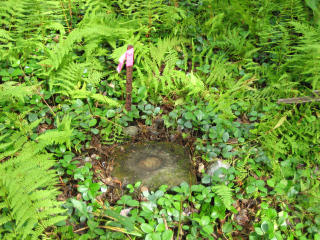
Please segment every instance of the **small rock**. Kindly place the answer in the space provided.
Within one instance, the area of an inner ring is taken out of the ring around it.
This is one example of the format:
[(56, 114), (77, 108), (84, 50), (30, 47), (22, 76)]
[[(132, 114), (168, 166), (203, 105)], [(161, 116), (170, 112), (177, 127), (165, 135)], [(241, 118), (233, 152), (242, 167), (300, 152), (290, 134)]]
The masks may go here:
[(149, 190), (146, 186), (142, 186), (140, 190), (141, 190), (142, 194), (144, 192), (148, 192)]
[(145, 186), (141, 186), (140, 191), (141, 189), (141, 200), (143, 201), (147, 201), (148, 199), (149, 194), (150, 196), (149, 192), (149, 189)]
[(207, 174), (211, 176), (213, 176), (216, 172), (220, 173), (219, 175), (218, 175), (220, 179), (223, 179), (225, 177), (224, 174), (222, 174), (220, 169), (222, 168), (229, 169), (230, 167), (230, 165), (226, 163), (225, 163), (221, 160), (217, 160), (217, 161), (209, 165), (207, 170)]
[(159, 134), (160, 133), (156, 131), (151, 129), (150, 132), (150, 134), (154, 136), (158, 136)]
[(128, 136), (133, 137), (137, 136), (139, 131), (139, 128), (135, 126), (130, 126), (123, 129), (124, 134)]
[(234, 219), (239, 225), (244, 226), (250, 221), (248, 215), (249, 215), (247, 210), (245, 209), (241, 209), (238, 214), (237, 213), (234, 217)]
[(175, 141), (175, 136), (176, 135), (172, 134), (170, 136), (170, 141), (173, 142)]
[(54, 40), (57, 44), (59, 41), (60, 36), (58, 35), (57, 35), (53, 38), (53, 42)]
[(204, 164), (200, 163), (198, 167), (198, 172), (201, 173), (204, 171)]
[(154, 125), (156, 129), (160, 129), (163, 128), (164, 124), (164, 119), (160, 118), (157, 118), (156, 120), (155, 118)]
[(78, 200), (81, 200), (82, 196), (81, 197), (81, 193), (78, 193), (76, 196), (77, 201)]

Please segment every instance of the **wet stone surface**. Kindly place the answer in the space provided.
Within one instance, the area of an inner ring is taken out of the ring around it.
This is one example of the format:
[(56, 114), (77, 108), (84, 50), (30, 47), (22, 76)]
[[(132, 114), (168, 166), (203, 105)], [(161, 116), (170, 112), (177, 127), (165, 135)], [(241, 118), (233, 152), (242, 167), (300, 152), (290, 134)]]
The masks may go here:
[(130, 183), (132, 184), (138, 181), (142, 181), (143, 185), (147, 186), (152, 189), (155, 189), (164, 184), (170, 187), (178, 185), (184, 181), (188, 183), (195, 183), (195, 175), (192, 173), (190, 160), (188, 155), (182, 146), (176, 144), (163, 142), (147, 142), (145, 143), (130, 144), (122, 146), (122, 151), (120, 150), (116, 152), (114, 162), (114, 168), (112, 175), (127, 184)]

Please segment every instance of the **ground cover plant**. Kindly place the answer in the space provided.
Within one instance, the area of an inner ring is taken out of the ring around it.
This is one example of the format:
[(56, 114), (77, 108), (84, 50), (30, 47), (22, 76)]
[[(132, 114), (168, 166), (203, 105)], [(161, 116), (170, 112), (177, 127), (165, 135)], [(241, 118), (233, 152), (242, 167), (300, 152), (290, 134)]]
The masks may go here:
[[(289, 104), (277, 104), (278, 99), (309, 96), (317, 98), (319, 88), (320, 26), (319, 0), (230, 0), (226, 1), (212, 0), (92, 0), (88, 1), (80, 0), (1, 0), (0, 18), (0, 239), (202, 239), (320, 239), (320, 118), (319, 101)], [(115, 151), (125, 144), (145, 141), (160, 141), (176, 143), (184, 146), (189, 154), (197, 180), (196, 184), (182, 183), (172, 188), (164, 185), (157, 189), (149, 189), (140, 182), (126, 184), (113, 176), (112, 171)], [(116, 71), (119, 57), (125, 52), (129, 44), (134, 46), (134, 56), (131, 111), (125, 110), (126, 88), (126, 73)], [(129, 126), (135, 126), (138, 131), (135, 135), (128, 132)], [(214, 163), (224, 166), (213, 172)]]

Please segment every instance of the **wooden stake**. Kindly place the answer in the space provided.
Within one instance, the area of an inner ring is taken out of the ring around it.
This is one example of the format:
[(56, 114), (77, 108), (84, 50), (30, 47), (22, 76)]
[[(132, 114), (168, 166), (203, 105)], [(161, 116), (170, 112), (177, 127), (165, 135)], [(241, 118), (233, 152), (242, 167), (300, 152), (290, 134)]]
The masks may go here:
[[(131, 111), (132, 99), (132, 82), (133, 66), (126, 66), (126, 101), (125, 108), (127, 111)], [(128, 45), (127, 50), (132, 49), (133, 47), (132, 45)]]

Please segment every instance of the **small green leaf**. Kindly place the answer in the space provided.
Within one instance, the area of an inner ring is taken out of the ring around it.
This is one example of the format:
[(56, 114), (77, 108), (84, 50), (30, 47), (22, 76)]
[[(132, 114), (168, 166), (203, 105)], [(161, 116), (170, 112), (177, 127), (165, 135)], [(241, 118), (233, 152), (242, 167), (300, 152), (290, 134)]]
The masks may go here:
[(192, 185), (191, 187), (191, 191), (197, 192), (201, 192), (205, 187), (202, 185)]
[(111, 109), (109, 110), (108, 110), (106, 115), (107, 115), (108, 118), (111, 118), (115, 116), (115, 110)]
[(176, 119), (178, 115), (177, 114), (177, 113), (173, 111), (169, 113), (169, 117), (175, 119)]
[(153, 109), (153, 106), (151, 104), (147, 104), (145, 107), (145, 110), (148, 111)]
[(187, 128), (192, 128), (192, 123), (189, 121), (188, 121), (184, 123), (184, 126)]
[(171, 230), (166, 230), (166, 231), (162, 233), (162, 240), (172, 240), (173, 236), (173, 231)]
[(224, 142), (227, 142), (229, 139), (229, 133), (228, 132), (224, 132), (222, 137)]
[(64, 145), (60, 145), (59, 148), (60, 152), (63, 153), (66, 151), (66, 146)]
[(186, 112), (188, 113), (184, 114), (185, 119), (189, 120), (193, 119), (193, 113), (191, 112)]
[(80, 185), (77, 190), (79, 191), (77, 192), (83, 193), (88, 191), (89, 189), (84, 185)]
[(204, 115), (204, 114), (201, 110), (197, 110), (195, 113), (196, 116), (199, 122), (200, 121), (203, 119)]
[(28, 120), (31, 122), (32, 122), (38, 119), (38, 115), (34, 113), (30, 113), (28, 116)]
[(273, 178), (267, 180), (267, 182), (268, 186), (273, 187), (275, 186), (275, 179), (271, 179)]
[(232, 232), (233, 228), (232, 230), (232, 224), (228, 222), (224, 224), (222, 228), (222, 231), (226, 234)]
[(175, 106), (181, 105), (185, 102), (183, 98), (180, 98), (176, 100), (174, 104), (175, 104)]
[(151, 238), (149, 239), (154, 240), (161, 240), (161, 233), (152, 233), (150, 234)]
[(264, 234), (264, 232), (260, 229), (262, 228), (257, 227), (256, 226), (255, 231), (258, 235), (263, 236)]
[(250, 194), (256, 191), (256, 187), (251, 185), (247, 187), (246, 190), (247, 193)]
[(96, 119), (91, 119), (89, 122), (89, 126), (92, 127), (96, 125), (97, 121)]
[(261, 224), (261, 228), (264, 233), (268, 233), (269, 230), (269, 226), (267, 221), (265, 221)]
[(92, 128), (90, 129), (93, 134), (97, 135), (99, 132), (99, 130), (95, 128)]
[(140, 187), (140, 186), (142, 182), (140, 181), (139, 181), (135, 183), (134, 187), (136, 188)]
[(154, 230), (152, 226), (146, 223), (142, 223), (141, 226), (142, 231), (146, 233), (150, 233), (154, 231), (152, 230)]
[(203, 226), (205, 226), (209, 224), (210, 223), (210, 219), (209, 216), (202, 216), (200, 221), (200, 225)]
[(86, 205), (84, 202), (79, 201), (75, 199), (71, 199), (71, 201), (73, 205), (80, 213), (81, 214), (85, 216), (86, 218), (88, 215)]
[(211, 176), (207, 175), (205, 175), (201, 180), (201, 181), (203, 184), (207, 184), (211, 182)]
[(158, 224), (156, 228), (156, 232), (161, 232), (165, 231), (165, 224), (163, 223), (159, 223), (161, 224)]
[(91, 230), (93, 230), (98, 227), (99, 223), (92, 220), (88, 220), (87, 222), (88, 226)]
[(213, 210), (211, 214), (211, 218), (214, 219), (218, 218), (219, 216), (218, 212), (215, 210)]
[(105, 235), (105, 231), (102, 229), (96, 228), (94, 231), (97, 235), (101, 236)]
[(74, 104), (76, 105), (74, 106), (78, 108), (83, 106), (84, 104), (82, 100), (78, 99), (77, 98)]
[(204, 230), (207, 234), (211, 235), (213, 232), (213, 226), (212, 225), (208, 225), (203, 227), (203, 232)]
[(138, 207), (139, 206), (139, 202), (136, 200), (128, 200), (126, 204), (131, 207)]
[(156, 107), (154, 110), (154, 115), (156, 115), (160, 113), (160, 107)]

